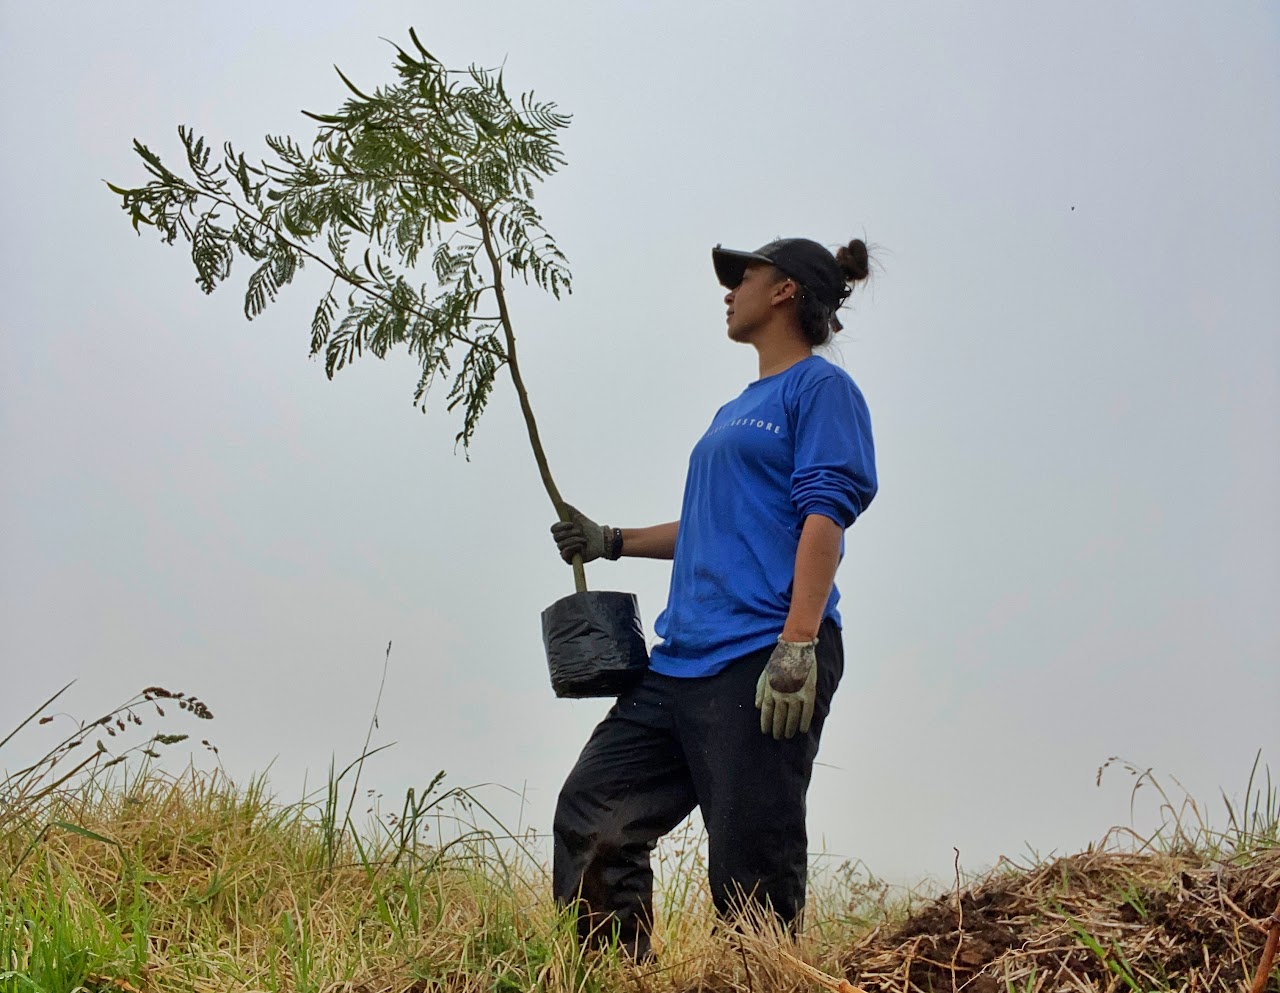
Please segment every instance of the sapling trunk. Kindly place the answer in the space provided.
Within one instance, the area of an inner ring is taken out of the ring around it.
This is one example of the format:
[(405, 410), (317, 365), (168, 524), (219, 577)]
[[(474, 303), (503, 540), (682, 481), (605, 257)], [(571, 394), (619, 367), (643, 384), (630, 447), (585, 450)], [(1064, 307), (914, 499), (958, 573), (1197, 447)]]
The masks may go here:
[[(477, 219), (482, 233), (484, 246), (492, 271), (494, 292), (497, 299), (500, 319), (505, 338), (507, 362), (516, 392), (537, 466), (545, 489), (561, 521), (569, 522), (571, 518), (551, 474), (532, 409), (519, 367), (515, 340), (506, 300), (501, 264), (493, 245), (490, 221), (486, 212), (479, 210)], [(575, 555), (572, 564), (576, 592), (582, 593), (587, 590), (583, 560), (580, 555)]]

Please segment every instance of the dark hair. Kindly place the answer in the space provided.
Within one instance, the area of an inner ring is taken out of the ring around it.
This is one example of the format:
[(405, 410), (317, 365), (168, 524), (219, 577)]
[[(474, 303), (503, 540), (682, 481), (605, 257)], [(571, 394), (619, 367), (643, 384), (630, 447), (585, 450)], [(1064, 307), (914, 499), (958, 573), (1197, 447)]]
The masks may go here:
[[(801, 285), (797, 297), (797, 312), (803, 335), (811, 346), (825, 345), (843, 327), (836, 315), (837, 307), (832, 307), (818, 298), (816, 294)], [(868, 278), (869, 272), (869, 254), (865, 242), (860, 239), (854, 239), (835, 251), (835, 260), (850, 287)], [(779, 280), (787, 278), (780, 270), (776, 270)]]

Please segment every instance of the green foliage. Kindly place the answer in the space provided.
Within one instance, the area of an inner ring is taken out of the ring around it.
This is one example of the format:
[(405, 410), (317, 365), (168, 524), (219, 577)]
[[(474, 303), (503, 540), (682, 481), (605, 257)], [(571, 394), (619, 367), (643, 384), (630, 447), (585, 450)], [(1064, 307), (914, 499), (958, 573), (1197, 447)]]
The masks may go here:
[[(570, 270), (532, 203), (534, 187), (563, 164), (557, 136), (570, 119), (530, 93), (511, 99), (501, 74), (474, 66), (462, 72), (447, 70), (424, 48), (411, 28), (413, 54), (395, 45), (398, 82), (365, 93), (338, 71), (352, 95), (335, 114), (306, 113), (320, 126), (307, 151), (290, 137), (268, 136), (265, 140), (275, 159), (254, 164), (228, 142), (217, 160), (210, 145), (187, 127), (177, 129), (185, 152), (187, 177), (170, 170), (150, 148), (135, 139), (134, 146), (152, 180), (138, 188), (109, 185), (136, 228), (153, 225), (166, 243), (189, 242), (198, 285), (207, 293), (229, 277), (237, 254), (253, 263), (245, 294), (245, 314), (250, 320), (262, 312), (308, 263), (320, 266), (331, 278), (311, 323), (311, 355), (323, 357), (329, 378), (367, 351), (379, 357), (403, 345), (421, 365), (413, 400), (420, 408), (437, 377), (449, 377), (447, 409), (460, 408), (463, 423), (456, 440), (468, 446), (501, 366), (514, 362), (514, 340), (504, 292), (504, 278), (516, 278), (557, 296), (570, 289)], [(417, 274), (425, 251), (432, 279), (426, 283)]]
[[(0, 900), (0, 990), (47, 992), (85, 989), (97, 972), (105, 970), (137, 976), (146, 957), (145, 945), (149, 919), (136, 913), (136, 905), (122, 902), (105, 913), (86, 900), (84, 891), (74, 880), (68, 881), (49, 860), (41, 859), (26, 887)], [(135, 939), (132, 948), (124, 933), (125, 927), (141, 940), (141, 955)]]

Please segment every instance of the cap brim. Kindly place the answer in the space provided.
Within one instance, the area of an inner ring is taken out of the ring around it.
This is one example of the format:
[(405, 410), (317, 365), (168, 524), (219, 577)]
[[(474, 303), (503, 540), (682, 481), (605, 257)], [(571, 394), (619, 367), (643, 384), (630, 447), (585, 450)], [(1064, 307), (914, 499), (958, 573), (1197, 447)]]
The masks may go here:
[(755, 252), (724, 249), (717, 245), (712, 251), (714, 269), (721, 285), (731, 289), (736, 287), (741, 283), (746, 267), (753, 263), (773, 265), (767, 257)]

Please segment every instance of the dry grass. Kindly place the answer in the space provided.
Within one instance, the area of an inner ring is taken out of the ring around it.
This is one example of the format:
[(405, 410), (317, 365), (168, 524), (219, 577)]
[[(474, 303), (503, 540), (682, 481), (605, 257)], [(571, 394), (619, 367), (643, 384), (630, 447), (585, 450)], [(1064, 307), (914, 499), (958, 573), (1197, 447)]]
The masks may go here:
[(1280, 895), (1280, 849), (1272, 849), (1241, 865), (1219, 863), (1195, 851), (1140, 853), (1097, 850), (1056, 860), (1030, 870), (998, 873), (956, 896), (948, 894), (898, 928), (876, 929), (853, 944), (841, 959), (849, 978), (868, 991), (967, 990), (973, 993), (1001, 993), (1010, 988), (1021, 991), (1168, 990), (1205, 991), (1245, 990), (1266, 938), (1261, 925)]
[[(936, 899), (902, 895), (849, 866), (814, 886), (807, 929), (796, 941), (754, 921), (738, 929), (716, 925), (696, 836), (676, 837), (662, 849), (657, 966), (638, 967), (612, 953), (582, 953), (573, 940), (573, 923), (552, 907), (546, 870), (532, 852), (488, 818), (474, 796), (433, 783), (408, 797), (400, 811), (354, 832), (348, 819), (360, 770), (332, 773), (323, 795), (291, 805), (275, 801), (261, 779), (239, 788), (221, 775), (190, 772), (177, 778), (127, 766), (51, 790), (60, 779), (56, 762), (18, 791), (0, 791), (0, 991), (275, 991), (375, 993), (539, 990), (560, 993), (624, 990), (639, 993), (770, 993), (827, 987), (876, 993), (1115, 991), (1173, 990), (1200, 993), (1246, 989), (1266, 938), (1263, 923), (1280, 896), (1277, 795), (1270, 785), (1249, 788), (1244, 808), (1228, 808), (1228, 829), (1213, 831), (1190, 799), (1175, 807), (1165, 795), (1165, 825), (1149, 839), (1115, 831), (1085, 854), (1022, 866), (1005, 865)], [(1160, 789), (1148, 773), (1134, 771), (1140, 784)]]
[[(1192, 993), (1248, 989), (1269, 931), (1269, 916), (1280, 898), (1280, 845), (1277, 837), (1278, 803), (1269, 779), (1255, 789), (1256, 761), (1242, 809), (1227, 804), (1229, 830), (1215, 831), (1189, 794), (1176, 804), (1148, 771), (1123, 766), (1135, 777), (1134, 791), (1146, 787), (1160, 796), (1163, 825), (1149, 838), (1119, 828), (1084, 853), (1025, 866), (1001, 865), (974, 884), (938, 898), (896, 926), (873, 928), (857, 940), (841, 957), (842, 973), (869, 993), (894, 990), (904, 993), (964, 990), (973, 993), (1118, 990), (1123, 991), (1177, 990)], [(1266, 989), (1280, 989), (1274, 975)]]
[[(58, 797), (45, 812), (50, 828), (26, 859), (27, 841), (16, 831), (0, 847), (8, 921), (0, 921), (0, 968), (33, 979), (12, 989), (55, 989), (55, 982), (84, 983), (88, 989), (390, 991), (741, 989), (749, 972), (754, 989), (801, 988), (775, 950), (788, 940), (766, 927), (724, 933), (715, 924), (694, 838), (683, 848), (667, 848), (664, 871), (669, 893), (694, 880), (667, 909), (657, 939), (662, 965), (640, 969), (611, 953), (580, 953), (572, 939), (573, 923), (553, 910), (545, 871), (511, 839), (486, 830), (457, 831), (449, 845), (402, 847), (394, 831), (384, 831), (380, 843), (345, 835), (329, 839), (323, 803), (280, 806), (269, 800), (261, 780), (240, 791), (220, 775), (188, 774), (176, 780), (151, 772), (110, 788), (90, 786), (75, 795)], [(843, 934), (828, 927), (803, 942), (810, 955), (828, 966), (835, 965)], [(35, 945), (60, 943), (67, 951), (58, 967), (39, 961)], [(444, 824), (457, 812), (434, 807)]]

